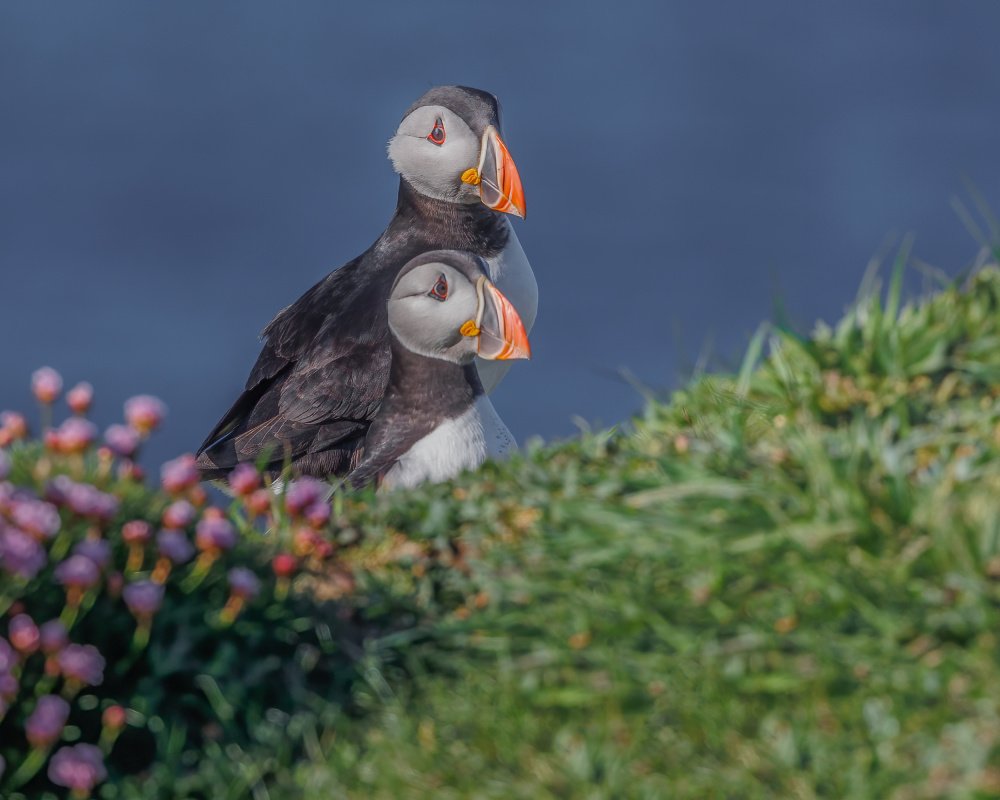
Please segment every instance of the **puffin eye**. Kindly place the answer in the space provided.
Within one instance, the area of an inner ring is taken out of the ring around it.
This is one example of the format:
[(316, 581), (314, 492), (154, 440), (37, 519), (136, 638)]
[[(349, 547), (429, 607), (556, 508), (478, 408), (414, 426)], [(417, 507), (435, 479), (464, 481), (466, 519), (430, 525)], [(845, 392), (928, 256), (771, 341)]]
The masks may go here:
[(445, 142), (446, 134), (441, 118), (436, 118), (434, 127), (427, 138), (433, 143), (439, 146)]
[(448, 297), (448, 285), (443, 274), (442, 273), (428, 295), (442, 302)]

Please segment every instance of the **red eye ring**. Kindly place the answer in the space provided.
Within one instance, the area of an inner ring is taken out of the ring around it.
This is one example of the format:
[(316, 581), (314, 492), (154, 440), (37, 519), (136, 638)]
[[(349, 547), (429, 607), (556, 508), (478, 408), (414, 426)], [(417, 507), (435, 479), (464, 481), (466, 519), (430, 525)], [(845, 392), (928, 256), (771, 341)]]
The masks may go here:
[(428, 294), (435, 299), (443, 301), (448, 297), (448, 285), (444, 275), (443, 274), (439, 276), (437, 281)]
[(442, 120), (438, 117), (433, 128), (427, 139), (438, 146), (443, 145), (446, 139), (446, 135)]

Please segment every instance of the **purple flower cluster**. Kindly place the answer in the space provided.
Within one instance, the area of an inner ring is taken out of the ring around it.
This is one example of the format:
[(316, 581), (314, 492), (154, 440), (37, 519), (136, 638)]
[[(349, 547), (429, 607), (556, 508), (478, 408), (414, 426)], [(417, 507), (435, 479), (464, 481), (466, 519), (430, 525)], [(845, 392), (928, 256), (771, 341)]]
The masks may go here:
[(181, 529), (185, 528), (193, 523), (197, 517), (197, 512), (193, 505), (185, 500), (178, 500), (169, 505), (164, 511), (162, 520), (164, 528), (175, 529)]
[(85, 591), (96, 585), (100, 578), (100, 569), (96, 563), (84, 555), (74, 554), (59, 564), (54, 571), (54, 577), (57, 582), (68, 588), (74, 588)]
[(106, 664), (105, 660), (96, 647), (91, 645), (69, 644), (58, 654), (58, 661), (60, 670), (65, 678), (86, 686), (99, 686), (104, 681), (104, 668)]
[(35, 708), (25, 723), (25, 730), (28, 741), (34, 748), (46, 748), (52, 745), (61, 735), (69, 716), (70, 706), (66, 700), (56, 695), (44, 695), (38, 699)]
[(82, 454), (95, 442), (98, 436), (98, 429), (92, 422), (80, 417), (68, 417), (55, 432), (55, 437), (53, 441), (54, 448), (63, 453), (72, 454)]
[(38, 401), (46, 406), (52, 403), (59, 397), (63, 387), (63, 381), (59, 373), (51, 367), (43, 367), (33, 372), (31, 380), (31, 390)]
[(254, 572), (244, 567), (234, 567), (229, 570), (227, 574), (232, 594), (246, 601), (252, 600), (258, 596), (261, 586), (261, 582)]
[(148, 395), (140, 395), (131, 398), (125, 402), (124, 409), (125, 418), (129, 425), (144, 437), (160, 426), (167, 412), (165, 404), (156, 397)]
[(157, 543), (158, 553), (176, 566), (190, 561), (196, 550), (183, 531), (167, 529), (160, 531), (157, 535)]
[(115, 424), (108, 427), (104, 435), (104, 443), (114, 455), (130, 459), (136, 452), (140, 444), (139, 434), (131, 427), (119, 424)]
[(131, 613), (137, 617), (148, 617), (159, 611), (163, 603), (165, 592), (164, 586), (148, 580), (142, 580), (125, 586), (123, 593), (123, 598)]
[(79, 483), (66, 475), (57, 475), (49, 484), (46, 490), (46, 497), (55, 504), (66, 507), (75, 514), (100, 522), (108, 522), (114, 517), (118, 510), (120, 502), (116, 496), (101, 491), (89, 483)]
[(25, 497), (13, 500), (10, 507), (10, 518), (15, 525), (44, 541), (52, 538), (60, 530), (61, 522), (58, 509), (50, 503), (32, 498)]
[(17, 528), (0, 525), (0, 563), (6, 571), (23, 580), (29, 580), (35, 577), (42, 568), (46, 565), (48, 560), (46, 552), (35, 537)]
[(206, 516), (199, 521), (196, 527), (196, 544), (199, 549), (205, 551), (224, 551), (232, 549), (237, 543), (238, 535), (234, 526), (225, 518), (212, 517)]
[(187, 453), (163, 464), (161, 468), (161, 483), (165, 491), (173, 494), (177, 494), (198, 484), (200, 480), (200, 475), (196, 459)]
[(100, 747), (90, 744), (77, 744), (61, 748), (50, 760), (47, 772), (49, 779), (57, 785), (66, 787), (87, 797), (95, 786), (107, 778), (107, 772)]

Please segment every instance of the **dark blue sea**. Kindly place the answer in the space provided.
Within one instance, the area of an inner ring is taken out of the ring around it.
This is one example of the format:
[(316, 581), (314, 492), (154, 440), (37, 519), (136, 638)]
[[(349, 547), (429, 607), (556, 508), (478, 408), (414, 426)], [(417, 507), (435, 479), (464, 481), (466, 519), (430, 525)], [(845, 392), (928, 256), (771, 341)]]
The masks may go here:
[(921, 264), (953, 275), (975, 262), (979, 245), (950, 206), (955, 196), (970, 204), (966, 179), (1000, 212), (1000, 3), (908, 0), (637, 2), (390, 2), (345, 4), (316, 0), (57, 3), (36, 1), (0, 4), (0, 408), (29, 409), (28, 380), (34, 367), (52, 365), (71, 383), (84, 378), (96, 386), (96, 420), (103, 426), (120, 418), (122, 400), (138, 392), (159, 395), (171, 409), (167, 427), (146, 454), (149, 466), (195, 447), (239, 391), (259, 349), (258, 334), (271, 317), (326, 273), (366, 249), (391, 217), (397, 183), (384, 149), (404, 109), (432, 84), (457, 83), (489, 89), (503, 101), (505, 138), (523, 179), (529, 216), (515, 225), (541, 287), (539, 317), (531, 337), (534, 360), (515, 364), (493, 402), (516, 436), (565, 437), (575, 432), (574, 418), (611, 426), (627, 418), (642, 401), (621, 370), (658, 391), (678, 385), (705, 352), (710, 367), (732, 364), (777, 297), (806, 331), (819, 318), (834, 321), (855, 296), (868, 262), (888, 242), (888, 259), (905, 234), (914, 232), (912, 292), (922, 288)]

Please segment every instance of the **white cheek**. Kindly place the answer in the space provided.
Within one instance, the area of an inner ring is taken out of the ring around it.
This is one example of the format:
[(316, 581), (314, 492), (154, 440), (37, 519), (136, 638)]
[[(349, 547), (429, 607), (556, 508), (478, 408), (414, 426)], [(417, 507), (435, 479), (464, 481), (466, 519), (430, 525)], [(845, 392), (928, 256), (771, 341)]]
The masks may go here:
[(465, 140), (447, 141), (439, 147), (424, 138), (398, 133), (389, 143), (388, 151), (394, 170), (424, 195), (448, 202), (473, 202), (478, 200), (478, 189), (461, 181), (461, 176), (466, 169), (475, 164), (475, 153), (470, 153)]

